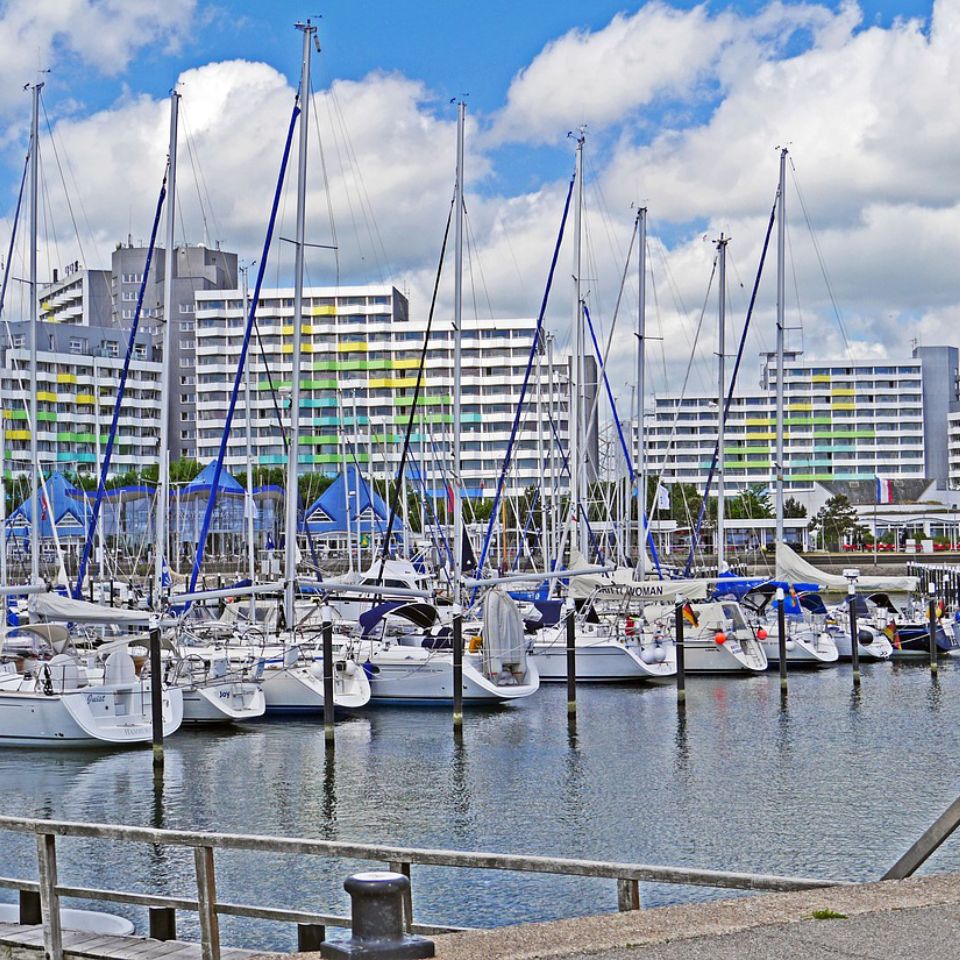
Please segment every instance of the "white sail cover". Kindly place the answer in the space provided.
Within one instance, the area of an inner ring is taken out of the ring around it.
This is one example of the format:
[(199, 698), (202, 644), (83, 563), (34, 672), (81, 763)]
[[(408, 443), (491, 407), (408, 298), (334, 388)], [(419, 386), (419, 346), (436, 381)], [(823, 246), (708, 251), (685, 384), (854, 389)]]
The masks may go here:
[(35, 596), (34, 608), (39, 616), (46, 620), (109, 624), (127, 624), (146, 625), (150, 623), (152, 615), (149, 611), (114, 608), (66, 597), (56, 593), (46, 593)]
[[(801, 557), (785, 543), (777, 542), (775, 555), (776, 579), (791, 582), (817, 583), (829, 590), (844, 590), (848, 588), (849, 581), (842, 575), (824, 572)], [(860, 575), (857, 580), (857, 589), (866, 591), (901, 592), (915, 592), (918, 588), (918, 581), (916, 577), (902, 576), (882, 576)]]
[[(704, 599), (708, 596), (709, 580), (650, 580), (638, 581), (634, 579), (635, 569), (628, 567), (618, 567), (606, 574), (586, 574), (571, 578), (571, 592), (575, 600), (595, 596), (599, 599), (642, 599), (654, 602), (658, 601), (673, 602), (679, 596), (689, 599)], [(576, 551), (571, 551), (571, 568), (589, 565), (586, 559)]]
[(487, 593), (484, 601), (483, 642), (484, 667), (487, 672), (496, 675), (506, 666), (523, 666), (525, 662), (526, 641), (523, 621), (514, 600), (503, 589), (495, 588)]

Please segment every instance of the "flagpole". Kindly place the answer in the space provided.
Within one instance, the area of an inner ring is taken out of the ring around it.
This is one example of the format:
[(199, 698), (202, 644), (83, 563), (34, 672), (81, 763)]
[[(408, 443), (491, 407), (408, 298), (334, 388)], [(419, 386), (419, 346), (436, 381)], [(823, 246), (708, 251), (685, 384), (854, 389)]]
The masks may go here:
[(873, 521), (873, 552), (874, 554), (873, 561), (875, 567), (878, 563), (878, 524), (877, 516), (880, 488), (880, 481), (878, 476), (875, 483), (874, 523)]

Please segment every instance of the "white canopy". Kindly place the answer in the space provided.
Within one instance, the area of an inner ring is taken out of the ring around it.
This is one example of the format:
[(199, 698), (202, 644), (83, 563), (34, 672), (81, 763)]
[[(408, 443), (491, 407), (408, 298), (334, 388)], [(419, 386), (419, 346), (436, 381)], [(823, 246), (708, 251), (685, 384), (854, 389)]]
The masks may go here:
[[(635, 569), (628, 567), (617, 567), (608, 574), (587, 574), (571, 578), (571, 591), (574, 598), (583, 599), (595, 594), (599, 599), (639, 599), (672, 602), (679, 596), (689, 599), (705, 599), (708, 595), (708, 580), (649, 580), (639, 581), (634, 579)], [(571, 567), (586, 565), (588, 561), (575, 551), (571, 551)]]
[[(778, 542), (776, 546), (776, 579), (792, 582), (817, 583), (830, 590), (846, 590), (849, 582), (843, 575), (824, 572), (798, 555), (794, 550), (784, 543)], [(868, 591), (901, 592), (905, 593), (914, 592), (918, 589), (918, 581), (916, 577), (902, 576), (866, 576), (858, 576), (857, 583), (858, 589)]]
[(148, 625), (153, 615), (150, 611), (113, 608), (81, 600), (77, 600), (54, 593), (46, 593), (35, 596), (34, 608), (39, 616), (47, 620), (108, 624), (121, 624)]

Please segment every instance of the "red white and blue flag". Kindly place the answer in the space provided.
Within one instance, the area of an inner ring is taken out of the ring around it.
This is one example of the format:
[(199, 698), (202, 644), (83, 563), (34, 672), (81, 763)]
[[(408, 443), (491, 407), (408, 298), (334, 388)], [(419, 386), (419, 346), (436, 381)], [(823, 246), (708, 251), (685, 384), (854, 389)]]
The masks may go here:
[(892, 504), (894, 501), (894, 496), (893, 481), (889, 479), (885, 479), (878, 477), (876, 479), (876, 503), (881, 505), (886, 504)]

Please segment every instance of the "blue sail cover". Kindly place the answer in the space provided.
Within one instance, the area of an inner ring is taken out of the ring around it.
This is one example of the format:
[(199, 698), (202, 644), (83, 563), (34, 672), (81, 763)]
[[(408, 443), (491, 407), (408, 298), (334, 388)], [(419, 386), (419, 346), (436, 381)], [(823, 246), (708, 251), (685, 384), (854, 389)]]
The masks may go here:
[[(52, 539), (54, 523), (57, 536), (62, 539), (85, 537), (91, 509), (86, 494), (72, 484), (59, 472), (54, 472), (45, 480), (45, 491), (42, 486), (38, 498), (40, 513), (39, 534), (42, 539)], [(5, 530), (6, 536), (28, 540), (32, 530), (32, 514), (29, 496), (8, 517)]]
[[(348, 465), (345, 472), (338, 475), (331, 485), (305, 510), (304, 521), (310, 533), (320, 536), (351, 533), (356, 534), (381, 534), (385, 531), (389, 513), (387, 505), (375, 490), (371, 489), (367, 480), (353, 466)], [(347, 500), (348, 492), (350, 504), (349, 525), (347, 518)], [(394, 534), (400, 532), (399, 525)]]

